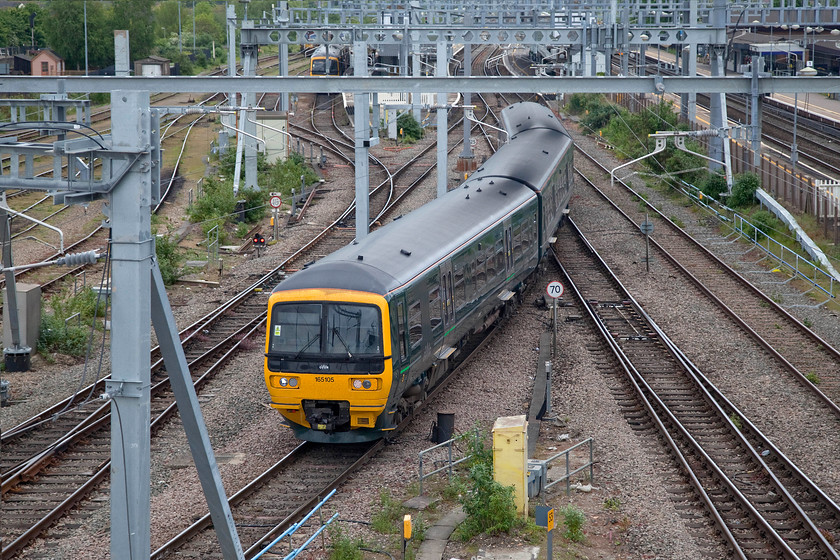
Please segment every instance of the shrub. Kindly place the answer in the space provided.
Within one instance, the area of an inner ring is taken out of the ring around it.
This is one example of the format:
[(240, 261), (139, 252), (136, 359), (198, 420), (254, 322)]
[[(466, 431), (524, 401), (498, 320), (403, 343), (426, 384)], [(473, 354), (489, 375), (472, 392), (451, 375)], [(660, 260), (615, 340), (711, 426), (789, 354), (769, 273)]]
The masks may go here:
[(718, 172), (707, 174), (705, 178), (700, 182), (699, 187), (702, 193), (720, 201), (720, 196), (727, 192), (728, 188), (727, 187), (726, 178), (723, 172), (718, 171)]
[(582, 124), (593, 131), (602, 129), (609, 124), (610, 120), (614, 115), (615, 111), (612, 105), (608, 104), (592, 104), (587, 110), (586, 114), (581, 120)]
[(231, 187), (213, 178), (208, 178), (204, 183), (202, 196), (194, 202), (192, 206), (188, 211), (191, 222), (204, 222), (224, 217), (232, 214), (235, 209), (236, 204)]
[(180, 252), (177, 242), (168, 236), (158, 236), (155, 240), (155, 249), (158, 265), (165, 285), (170, 285), (176, 282), (183, 274), (181, 267), (184, 257)]
[(397, 119), (397, 125), (401, 132), (402, 136), (402, 141), (412, 143), (420, 139), (424, 136), (424, 130), (416, 120), (411, 112), (407, 111), (399, 115)]
[(584, 538), (583, 527), (585, 520), (585, 516), (582, 510), (573, 505), (567, 505), (559, 510), (564, 519), (564, 530), (563, 537), (574, 542), (581, 542)]
[(472, 454), (469, 473), (469, 490), (459, 498), (467, 518), (457, 529), (457, 536), (463, 540), (468, 540), (481, 533), (492, 534), (505, 533), (517, 526), (518, 520), (514, 497), (514, 490), (512, 486), (504, 486), (493, 480), (493, 468), (492, 449), (485, 448), (477, 433), (470, 443)]
[(736, 177), (733, 185), (732, 194), (728, 199), (727, 204), (733, 208), (740, 208), (747, 207), (755, 203), (755, 192), (760, 186), (760, 181), (757, 175), (753, 173), (745, 173)]
[(755, 239), (758, 240), (762, 239), (767, 234), (771, 235), (775, 231), (779, 231), (781, 223), (773, 214), (765, 210), (761, 210), (756, 212), (750, 217), (750, 221), (755, 228)]
[(290, 195), (293, 188), (300, 192), (301, 178), (302, 174), (307, 185), (318, 181), (318, 176), (306, 164), (304, 157), (296, 153), (292, 153), (284, 162), (279, 162), (272, 167), (269, 172), (266, 184), (269, 192), (281, 192), (285, 195)]
[[(45, 355), (49, 353), (59, 353), (77, 357), (85, 356), (88, 340), (91, 333), (90, 326), (94, 316), (100, 317), (104, 315), (105, 298), (98, 298), (97, 294), (90, 288), (85, 288), (76, 294), (71, 294), (64, 292), (50, 300), (51, 310), (42, 309), (41, 321), (37, 346), (38, 352)], [(79, 318), (73, 318), (68, 323), (64, 322), (78, 312)]]
[(573, 114), (579, 114), (583, 113), (592, 107), (603, 103), (603, 96), (600, 94), (592, 94), (576, 93), (571, 95), (567, 104), (567, 110)]

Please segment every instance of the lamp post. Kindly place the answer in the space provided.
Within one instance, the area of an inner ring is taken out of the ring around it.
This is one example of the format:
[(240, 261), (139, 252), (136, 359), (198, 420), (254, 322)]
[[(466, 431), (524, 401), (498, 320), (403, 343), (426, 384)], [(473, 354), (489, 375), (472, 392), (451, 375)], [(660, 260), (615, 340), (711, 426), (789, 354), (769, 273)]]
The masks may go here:
[[(793, 129), (793, 134), (791, 146), (791, 155), (792, 175), (795, 176), (798, 159), (797, 142), (796, 144), (797, 134), (798, 106), (798, 93), (794, 92), (794, 106)], [(816, 69), (811, 66), (805, 66), (796, 74), (800, 76), (813, 76), (817, 74)]]

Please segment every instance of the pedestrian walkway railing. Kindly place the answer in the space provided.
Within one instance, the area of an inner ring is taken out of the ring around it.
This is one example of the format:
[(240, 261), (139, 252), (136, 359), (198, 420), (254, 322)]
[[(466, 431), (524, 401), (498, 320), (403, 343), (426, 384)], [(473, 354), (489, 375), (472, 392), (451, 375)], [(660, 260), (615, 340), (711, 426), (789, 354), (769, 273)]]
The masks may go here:
[[(287, 537), (289, 538), (289, 552), (283, 556), (284, 560), (290, 560), (296, 557), (306, 550), (307, 547), (340, 515), (336, 512), (330, 519), (325, 522), (322, 520), (321, 526), (299, 547), (293, 548), (291, 544), (291, 536), (312, 517), (316, 512), (320, 512), (323, 505), (335, 494), (336, 490), (334, 488), (330, 493), (299, 521), (293, 524), (266, 547), (252, 558), (256, 560), (266, 554), (282, 540)], [(271, 554), (272, 559), (278, 557), (276, 552)]]
[[(455, 466), (468, 460), (472, 455), (465, 453), (454, 444), (469, 437), (479, 438), (477, 430), (462, 434), (425, 450), (419, 452), (419, 491), (420, 495), (424, 495), (424, 480), (436, 474), (447, 471), (447, 475), (450, 479)], [(430, 463), (435, 469), (429, 472), (424, 472), (424, 466)]]

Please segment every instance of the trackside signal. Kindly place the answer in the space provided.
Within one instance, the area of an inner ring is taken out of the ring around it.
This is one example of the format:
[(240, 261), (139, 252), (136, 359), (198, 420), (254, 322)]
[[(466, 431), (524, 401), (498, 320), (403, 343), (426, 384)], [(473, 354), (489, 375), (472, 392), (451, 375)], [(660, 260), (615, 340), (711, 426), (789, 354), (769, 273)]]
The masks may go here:
[(256, 251), (259, 257), (260, 249), (266, 247), (266, 239), (264, 235), (260, 233), (255, 233), (253, 239), (253, 245)]

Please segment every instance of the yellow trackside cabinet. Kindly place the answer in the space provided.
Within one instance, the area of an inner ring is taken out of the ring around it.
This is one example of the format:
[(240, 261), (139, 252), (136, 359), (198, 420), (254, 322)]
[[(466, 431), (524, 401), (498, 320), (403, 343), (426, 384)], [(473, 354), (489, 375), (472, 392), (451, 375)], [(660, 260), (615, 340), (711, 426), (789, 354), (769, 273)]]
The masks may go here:
[(528, 505), (527, 478), (527, 422), (525, 414), (520, 416), (501, 417), (496, 420), (492, 431), (493, 437), (494, 477), (495, 481), (505, 486), (514, 486), (514, 498), (518, 512), (527, 517)]

